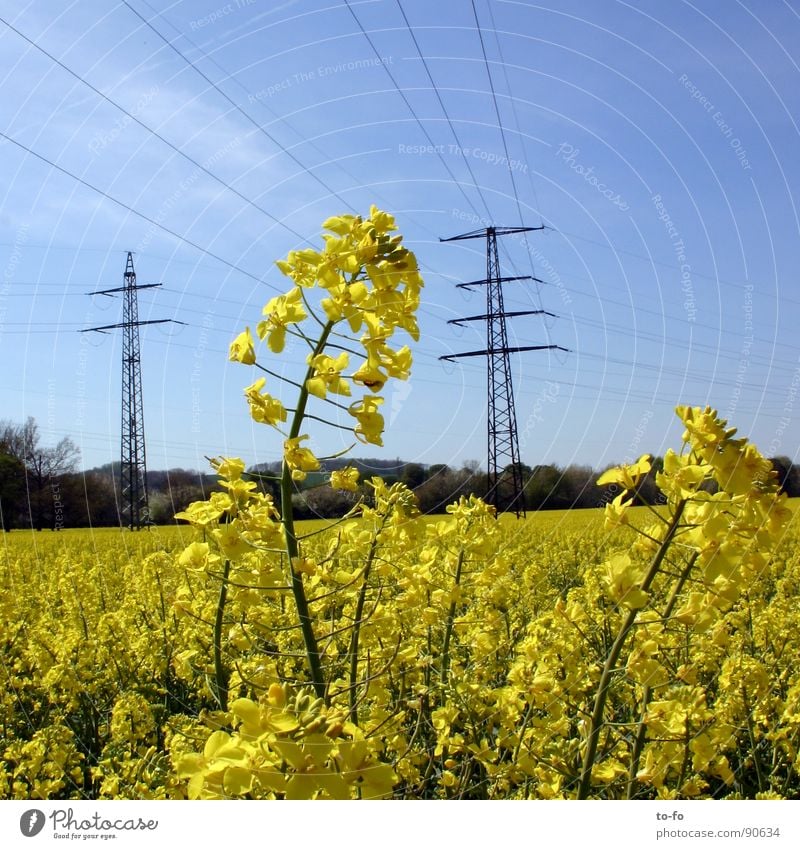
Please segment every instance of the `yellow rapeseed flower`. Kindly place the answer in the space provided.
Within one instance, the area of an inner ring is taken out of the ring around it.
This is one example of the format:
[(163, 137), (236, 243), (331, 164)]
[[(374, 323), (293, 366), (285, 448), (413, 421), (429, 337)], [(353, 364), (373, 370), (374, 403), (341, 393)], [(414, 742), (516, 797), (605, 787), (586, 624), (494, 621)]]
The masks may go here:
[(287, 439), (284, 443), (284, 460), (289, 468), (292, 470), (292, 478), (299, 481), (304, 480), (308, 471), (318, 471), (321, 465), (310, 449), (304, 447), (300, 447), (300, 443), (310, 437), (307, 435), (302, 435), (298, 437)]
[(256, 361), (254, 342), (249, 326), (244, 331), (238, 335), (234, 341), (230, 344), (229, 357), (230, 361), (238, 362), (252, 366)]
[(350, 387), (346, 380), (341, 376), (341, 372), (346, 368), (349, 362), (349, 355), (343, 352), (335, 359), (326, 354), (319, 354), (313, 357), (309, 355), (307, 361), (315, 370), (315, 375), (306, 382), (306, 388), (312, 394), (320, 398), (326, 398), (328, 392), (346, 396), (350, 396)]
[(608, 484), (616, 484), (620, 485), (627, 490), (631, 490), (635, 489), (641, 478), (651, 470), (650, 455), (642, 455), (636, 463), (628, 465), (624, 465), (609, 469), (600, 476), (597, 481), (597, 486), (602, 486)]
[(365, 397), (360, 401), (356, 402), (349, 407), (350, 414), (358, 419), (358, 423), (354, 429), (356, 437), (362, 442), (383, 446), (382, 435), (384, 427), (384, 418), (376, 409), (385, 401), (382, 397)]
[(263, 314), (268, 317), (257, 325), (257, 334), (262, 340), (266, 337), (269, 348), (275, 353), (280, 353), (285, 345), (286, 328), (291, 324), (299, 323), (307, 317), (302, 301), (302, 294), (300, 288), (296, 287), (289, 292), (271, 299), (263, 309)]
[(251, 417), (257, 422), (276, 426), (279, 422), (287, 421), (287, 412), (281, 402), (267, 393), (262, 393), (261, 389), (265, 386), (266, 379), (262, 377), (249, 386), (245, 388), (244, 392), (250, 408)]
[(354, 467), (345, 467), (345, 468), (331, 472), (330, 484), (331, 488), (356, 492), (358, 488), (359, 470)]

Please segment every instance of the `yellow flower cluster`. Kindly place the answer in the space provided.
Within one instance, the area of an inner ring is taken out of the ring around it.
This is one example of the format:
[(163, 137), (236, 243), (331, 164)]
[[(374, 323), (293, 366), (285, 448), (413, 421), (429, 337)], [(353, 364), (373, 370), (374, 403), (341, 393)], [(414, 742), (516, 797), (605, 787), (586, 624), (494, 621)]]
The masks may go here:
[[(390, 378), (408, 380), (413, 356), (407, 345), (394, 350), (389, 343), (398, 327), (416, 341), (420, 334), (415, 317), (423, 284), (414, 254), (401, 245), (402, 237), (392, 233), (397, 229), (393, 216), (372, 206), (368, 218), (343, 214), (324, 221), (324, 247), (319, 251), (308, 249), (293, 251), (276, 265), (295, 285), (286, 293), (271, 299), (263, 309), (264, 319), (257, 324), (256, 333), (274, 355), (284, 351), (287, 334), (295, 334), (312, 345), (302, 391), (323, 400), (332, 395), (351, 396), (353, 383), (378, 394)], [(381, 446), (385, 420), (378, 410), (384, 398), (368, 396), (352, 403), (347, 410), (358, 421), (353, 430), (358, 440)], [(281, 401), (262, 391), (266, 381), (264, 377), (245, 389), (253, 420), (277, 427), (288, 418)], [(301, 398), (283, 453), (295, 480), (303, 480), (307, 472), (320, 468), (307, 458), (297, 463), (297, 442), (306, 402)], [(362, 344), (365, 356), (352, 373), (345, 374), (351, 360), (346, 350), (333, 357), (324, 350), (335, 327), (344, 322), (353, 341)], [(229, 360), (257, 366), (254, 340), (248, 327), (231, 343)], [(323, 330), (316, 342), (310, 340), (301, 326), (312, 316)], [(321, 290), (318, 315), (310, 300), (313, 289)]]

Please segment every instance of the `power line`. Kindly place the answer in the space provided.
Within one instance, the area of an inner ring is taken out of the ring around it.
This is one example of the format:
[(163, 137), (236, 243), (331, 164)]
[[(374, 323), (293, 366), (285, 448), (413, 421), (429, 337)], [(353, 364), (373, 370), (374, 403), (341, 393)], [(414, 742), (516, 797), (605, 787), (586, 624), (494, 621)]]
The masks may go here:
[[(471, 0), (472, 9), (491, 94), (511, 182), (512, 190), (518, 214), (520, 227), (524, 227), (524, 218), (506, 136), (490, 66), (475, 2)], [(522, 234), (522, 242), (526, 249), (532, 276), (535, 277), (535, 270), (533, 260), (526, 236)], [(549, 326), (546, 319), (542, 319), (549, 350), (559, 350), (559, 346), (552, 345)], [(536, 288), (536, 295), (541, 313), (545, 314), (540, 292)], [(504, 245), (502, 246), (510, 261), (511, 257)], [(508, 98), (513, 101), (509, 84)], [(544, 229), (543, 222), (539, 229)]]
[[(527, 152), (525, 144), (525, 137), (522, 132), (516, 105), (516, 100), (513, 96), (508, 71), (508, 67), (504, 58), (500, 39), (494, 19), (491, 0), (487, 0), (487, 7), (502, 69), (516, 130), (526, 159), (527, 159)], [(539, 208), (538, 197), (530, 169), (527, 165), (525, 171), (531, 191), (535, 207)], [(534, 274), (534, 263), (532, 253), (526, 237), (523, 235), (522, 242), (526, 249), (531, 269), (531, 273)], [(543, 318), (543, 324), (547, 341), (551, 342), (550, 329), (547, 320)], [(489, 64), (484, 50), (484, 58), (489, 79), (491, 84), (491, 74)], [(537, 301), (541, 309), (543, 305), (540, 291), (537, 287), (536, 292)], [(515, 194), (521, 224), (524, 222), (519, 205), (519, 198)], [(543, 216), (539, 210), (540, 223), (544, 225)], [(508, 165), (511, 172), (511, 162), (507, 155)], [(505, 137), (501, 123), (500, 127), (505, 142)], [(516, 187), (512, 173), (512, 186)], [(499, 116), (499, 111), (495, 98), (495, 105)], [(480, 33), (480, 26), (478, 22), (479, 35)]]
[[(390, 79), (395, 89), (399, 94), (427, 140), (437, 155), (452, 180), (476, 215), (480, 216), (473, 202), (466, 193), (463, 186), (447, 163), (438, 147), (433, 140), (414, 109), (405, 93), (386, 64), (381, 61), (381, 66)], [(356, 24), (378, 59), (381, 59), (379, 51), (362, 24), (348, 0), (343, 0)]]
[[(240, 114), (280, 150), (292, 159), (304, 173), (316, 180), (330, 196), (334, 197), (353, 213), (357, 213), (357, 209), (307, 166), (293, 153), (279, 142), (245, 110), (233, 100), (174, 45), (147, 20), (127, 2), (123, 3), (190, 67), (197, 73)], [(164, 19), (167, 24), (184, 38), (208, 60), (248, 95), (248, 90), (231, 75), (221, 64), (211, 57), (186, 35), (181, 33), (168, 21)], [(277, 119), (284, 123), (305, 142), (324, 155), (328, 154), (311, 140), (304, 138), (299, 132), (285, 117), (281, 117), (259, 101), (260, 105)], [(277, 221), (274, 216), (211, 173), (207, 172), (212, 177), (249, 204), (270, 217), (273, 221)], [(334, 164), (359, 187), (361, 182), (351, 172), (335, 160)], [(169, 142), (137, 120), (139, 124), (147, 129), (183, 156), (193, 162), (193, 160)], [(303, 242), (313, 246), (311, 241), (283, 223), (277, 222)], [(164, 17), (154, 9), (145, 0), (145, 4), (159, 17)], [(422, 267), (434, 273), (440, 273), (423, 263)], [(197, 165), (204, 170), (203, 166)]]
[(31, 155), (120, 207), (167, 233), (182, 242), (189, 245), (204, 254), (210, 256), (230, 268), (275, 291), (280, 291), (278, 288), (259, 277), (243, 269), (195, 242), (181, 235), (111, 195), (23, 144), (0, 130), (0, 137)]
[[(495, 22), (491, 0), (488, 0), (487, 7), (493, 32), (494, 32), (500, 63), (503, 73), (514, 119), (515, 127), (518, 136), (526, 159), (527, 159), (527, 152), (525, 144), (525, 137), (521, 130), (519, 118), (516, 105), (516, 100), (512, 95), (507, 65), (504, 58), (500, 39)], [(526, 168), (526, 173), (533, 197), (535, 206), (539, 206), (537, 193), (530, 168)], [(540, 215), (540, 224), (544, 223)]]
[(520, 226), (523, 226), (524, 217), (522, 213), (521, 207), (507, 142), (506, 136), (501, 117), (496, 92), (495, 90), (478, 15), (474, 0), (471, 0), (471, 4), (488, 79), (493, 103), (501, 136), (506, 162), (511, 180), (513, 194), (515, 199), (520, 221)]
[(466, 165), (472, 181), (481, 199), (487, 214), (491, 219), (491, 214), (488, 204), (472, 169), (471, 165), (445, 105), (440, 92), (433, 78), (431, 71), (404, 10), (400, 0), (396, 0), (397, 4), (405, 23), (407, 29), (416, 49), (446, 120)]
[[(670, 348), (717, 355), (721, 359), (740, 362), (741, 352), (719, 348), (700, 342), (686, 343), (669, 337)], [(594, 319), (572, 313), (573, 322), (631, 338), (631, 326)], [(793, 371), (797, 366), (793, 360), (782, 359), (766, 361), (766, 357), (751, 353), (749, 359), (757, 365), (767, 365), (776, 370)], [(241, 301), (179, 290), (166, 287), (163, 291), (187, 297), (214, 302), (223, 302), (241, 305)], [(64, 327), (83, 326), (83, 322), (37, 322), (4, 322), (5, 327)], [(645, 341), (666, 342), (667, 336), (647, 332), (637, 328), (635, 336)], [(595, 356), (609, 362), (637, 367), (647, 367), (638, 362), (609, 358), (603, 355), (593, 355), (586, 352), (579, 352), (581, 356)], [(755, 342), (793, 349), (794, 344), (753, 336)], [(415, 356), (439, 360), (439, 353), (430, 349), (415, 347)], [(5, 331), (6, 335), (23, 335), (38, 333), (52, 334), (51, 330)], [(636, 312), (643, 312), (673, 320), (679, 318), (638, 307)], [(223, 315), (214, 311), (215, 318), (225, 319), (240, 323), (242, 316)], [(182, 306), (180, 311), (202, 315), (208, 314), (209, 310), (200, 310)], [(721, 333), (722, 328), (702, 323), (693, 323), (698, 327)], [(234, 333), (236, 328), (212, 328), (217, 332)], [(649, 367), (662, 373), (668, 371), (667, 367), (660, 365)], [(34, 295), (16, 295), (12, 293), (0, 297), (42, 297)], [(525, 305), (523, 301), (507, 298), (507, 303)], [(621, 306), (631, 306), (620, 301), (610, 301)], [(65, 293), (65, 295), (78, 295), (84, 297), (86, 293)], [(52, 293), (46, 293), (50, 297), (63, 297)], [(430, 313), (437, 319), (441, 318), (438, 314)], [(671, 373), (679, 373), (673, 369)], [(189, 324), (193, 327), (202, 327)]]
[(0, 21), (29, 44), (34, 47), (54, 63), (105, 101), (113, 106), (138, 125), (226, 189), (282, 227), (302, 242), (311, 244), (309, 240), (296, 231), (283, 221), (224, 181), (203, 165), (187, 154), (154, 129), (150, 127), (133, 114), (128, 111), (62, 62), (1, 17)]
[[(280, 115), (272, 109), (261, 99), (255, 96), (232, 74), (220, 63), (187, 35), (179, 30), (161, 13), (145, 0), (141, 0), (154, 14), (154, 16), (164, 21), (172, 30), (191, 44), (193, 48), (199, 52), (204, 59), (213, 65), (225, 76), (226, 80), (232, 83), (251, 99), (255, 99), (259, 106), (270, 114), (277, 121), (285, 125), (300, 138), (302, 142), (324, 156), (329, 157), (329, 153), (312, 139), (307, 138), (284, 116)], [(337, 160), (329, 161), (325, 164), (332, 164), (351, 179), (356, 186), (360, 185), (360, 180)], [(341, 199), (352, 213), (357, 210), (350, 203)], [(323, 183), (332, 196), (338, 197), (327, 184)], [(306, 166), (302, 166), (305, 171), (310, 171)], [(375, 193), (376, 198), (382, 199), (380, 195)]]
[[(291, 151), (284, 147), (259, 123), (245, 110), (231, 98), (193, 62), (189, 59), (169, 40), (145, 18), (125, 0), (122, 0), (123, 4), (138, 18), (185, 63), (195, 71), (201, 77), (260, 133), (285, 154), (306, 174), (316, 181), (327, 192), (352, 210), (348, 202), (326, 184), (323, 180), (300, 161)], [(304, 241), (308, 241), (302, 237)]]
[[(400, 0), (396, 0), (407, 29), (416, 49), (449, 127), (456, 142), (457, 147), (466, 165), (473, 183), (487, 212), (487, 216), (491, 219), (491, 212), (483, 192), (476, 178), (464, 148), (457, 133), (426, 59), (422, 51)], [(520, 217), (520, 226), (524, 226), (519, 199), (517, 195), (512, 171), (512, 184)], [(540, 292), (537, 287), (536, 294), (539, 308), (538, 312), (542, 315), (553, 315), (544, 310)], [(535, 271), (529, 247), (523, 234), (523, 243), (526, 247), (531, 269), (531, 274), (535, 279)], [(515, 273), (520, 276), (504, 243), (501, 243), (504, 252)], [(548, 344), (552, 342), (547, 321), (543, 319), (545, 334)], [(510, 170), (511, 164), (506, 147), (506, 157)], [(557, 350), (557, 346), (552, 346), (549, 350)], [(500, 123), (499, 110), (497, 110), (498, 119)], [(489, 72), (488, 61), (485, 66)], [(497, 103), (495, 98), (495, 105), (497, 109)], [(491, 74), (489, 75), (491, 85)], [(500, 127), (502, 133), (502, 123)]]

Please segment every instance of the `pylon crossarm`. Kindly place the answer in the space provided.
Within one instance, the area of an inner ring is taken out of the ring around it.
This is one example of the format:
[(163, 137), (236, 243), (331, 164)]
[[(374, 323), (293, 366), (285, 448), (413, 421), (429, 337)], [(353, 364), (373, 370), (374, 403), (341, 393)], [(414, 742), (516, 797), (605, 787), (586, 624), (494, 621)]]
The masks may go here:
[(517, 311), (505, 312), (501, 314), (484, 314), (465, 317), (457, 319), (449, 320), (447, 324), (459, 325), (464, 322), (491, 319), (489, 318), (505, 317), (503, 318), (542, 314), (552, 317), (556, 317), (556, 315), (545, 310), (525, 310), (523, 311)]
[(466, 282), (461, 283), (456, 285), (457, 288), (468, 288), (474, 286), (494, 284), (504, 282), (512, 282), (522, 280), (532, 280), (539, 283), (543, 283), (543, 281), (530, 275), (525, 275), (519, 276), (502, 277), (490, 280), (485, 279)]
[(160, 283), (156, 284), (143, 284), (130, 287), (119, 287), (86, 293), (88, 295), (111, 295), (117, 293), (122, 293), (127, 291), (132, 288), (139, 290), (161, 287), (163, 284)]
[[(98, 332), (114, 329), (126, 328), (128, 324), (124, 322), (115, 324), (91, 328), (79, 330), (81, 333), (97, 331)], [(185, 323), (177, 320), (169, 319), (164, 319), (160, 320), (149, 320), (136, 322), (139, 326), (144, 325), (170, 323), (185, 325)]]
[(453, 361), (458, 358), (479, 356), (493, 354), (514, 353), (527, 351), (544, 350), (559, 350), (567, 353), (571, 350), (558, 345), (540, 345), (536, 346), (519, 346), (502, 348), (498, 348), (493, 350), (486, 349), (439, 356), (439, 360)]
[(546, 229), (545, 224), (537, 227), (494, 227), (482, 228), (452, 237), (438, 239), (441, 242), (447, 242), (479, 238), (485, 237), (491, 233), (493, 235), (505, 235), (524, 232), (528, 232)]

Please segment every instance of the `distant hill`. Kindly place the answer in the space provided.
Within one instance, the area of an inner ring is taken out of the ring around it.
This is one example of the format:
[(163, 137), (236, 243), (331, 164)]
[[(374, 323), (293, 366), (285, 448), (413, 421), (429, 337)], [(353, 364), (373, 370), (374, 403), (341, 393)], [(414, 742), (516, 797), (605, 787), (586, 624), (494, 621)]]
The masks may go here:
[[(391, 476), (400, 477), (408, 465), (423, 465), (397, 459), (374, 458), (356, 458), (342, 457), (322, 461), (323, 472), (327, 473), (349, 466), (357, 468), (362, 478), (378, 474), (385, 476)], [(281, 460), (267, 463), (262, 463), (249, 467), (250, 471), (274, 474), (279, 474), (281, 470)], [(322, 473), (310, 473), (309, 478), (313, 475), (318, 475)]]

